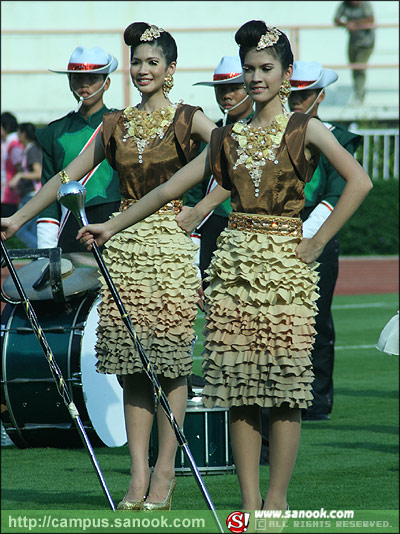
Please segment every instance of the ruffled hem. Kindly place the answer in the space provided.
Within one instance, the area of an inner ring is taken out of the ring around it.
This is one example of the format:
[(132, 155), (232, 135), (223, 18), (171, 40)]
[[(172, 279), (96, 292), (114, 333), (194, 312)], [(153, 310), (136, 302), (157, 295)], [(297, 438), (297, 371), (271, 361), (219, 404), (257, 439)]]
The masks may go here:
[[(174, 213), (154, 214), (137, 224), (114, 236), (107, 244), (103, 256), (105, 262), (123, 303), (132, 320), (133, 326), (148, 358), (154, 367), (155, 372), (169, 378), (190, 375), (192, 367), (192, 343), (194, 336), (193, 324), (197, 313), (198, 290), (200, 282), (194, 262), (196, 247), (188, 236), (176, 225)], [(123, 375), (143, 372), (143, 367), (140, 357), (103, 278), (101, 276), (101, 302), (99, 308), (100, 319), (98, 324), (96, 349), (98, 361), (97, 368), (98, 372)]]
[(312, 402), (311, 385), (313, 378), (310, 356), (315, 336), (315, 316), (317, 312), (318, 282), (317, 264), (308, 265), (296, 258), (295, 249), (299, 242), (299, 238), (246, 232), (226, 228), (219, 238), (219, 245), (209, 269), (207, 279), (210, 284), (206, 291), (207, 302), (203, 369), (206, 382), (203, 392), (203, 402), (208, 409), (214, 406), (225, 407), (256, 404), (265, 407), (279, 406), (285, 402), (291, 407), (307, 408)]

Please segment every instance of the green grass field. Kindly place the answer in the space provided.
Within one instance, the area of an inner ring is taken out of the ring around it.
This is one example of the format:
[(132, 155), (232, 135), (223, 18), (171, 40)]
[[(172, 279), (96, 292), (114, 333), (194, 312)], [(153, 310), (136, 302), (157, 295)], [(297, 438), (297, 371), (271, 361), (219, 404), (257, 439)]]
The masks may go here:
[[(398, 372), (399, 358), (380, 353), (375, 347), (380, 331), (398, 308), (398, 297), (394, 294), (381, 295), (339, 296), (334, 299), (333, 309), (336, 331), (335, 392), (333, 413), (329, 421), (303, 423), (302, 437), (297, 461), (289, 491), (289, 502), (291, 509), (398, 510)], [(88, 455), (85, 449), (18, 449), (12, 446), (2, 449), (2, 510), (86, 510), (107, 509), (108, 505)], [(117, 448), (95, 448), (95, 454), (113, 499), (116, 503), (124, 496), (129, 480), (129, 456), (127, 446)], [(240, 506), (240, 495), (236, 474), (204, 475), (204, 482), (217, 509), (232, 510)], [(174, 497), (173, 509), (187, 510), (207, 508), (193, 476), (180, 476)], [(202, 318), (200, 314), (195, 324), (199, 337), (195, 350), (194, 372), (201, 375)], [(261, 486), (264, 493), (268, 483), (269, 467), (261, 466)]]

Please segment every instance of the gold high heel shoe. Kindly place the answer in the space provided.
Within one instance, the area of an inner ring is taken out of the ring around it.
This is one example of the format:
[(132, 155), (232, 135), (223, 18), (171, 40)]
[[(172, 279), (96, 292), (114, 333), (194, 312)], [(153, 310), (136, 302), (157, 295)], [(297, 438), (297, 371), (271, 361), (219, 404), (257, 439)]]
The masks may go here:
[(150, 485), (150, 480), (148, 486), (146, 493), (141, 500), (131, 501), (125, 500), (125, 497), (119, 502), (116, 509), (119, 510), (129, 510), (133, 511), (138, 510), (143, 510), (143, 506), (148, 494)]
[(132, 510), (130, 511), (139, 510), (143, 510), (143, 506), (145, 501), (146, 496), (141, 499), (136, 501), (132, 501), (124, 500), (120, 501), (117, 506), (117, 510)]
[(176, 486), (176, 478), (174, 477), (171, 482), (166, 498), (161, 503), (145, 501), (143, 505), (143, 510), (148, 510), (146, 511), (155, 510), (171, 510), (172, 497)]

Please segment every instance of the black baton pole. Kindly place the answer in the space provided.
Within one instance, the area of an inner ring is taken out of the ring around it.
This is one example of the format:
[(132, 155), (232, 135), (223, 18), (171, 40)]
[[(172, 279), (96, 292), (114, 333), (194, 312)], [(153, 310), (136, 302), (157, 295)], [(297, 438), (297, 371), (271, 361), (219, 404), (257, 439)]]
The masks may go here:
[(2, 239), (1, 240), (1, 249), (4, 260), (8, 268), (21, 299), (21, 303), (23, 307), (34, 332), (42, 348), (50, 367), (51, 372), (55, 381), (57, 390), (62, 398), (67, 409), (76, 426), (82, 440), (89, 453), (90, 457), (111, 509), (115, 511), (115, 506), (112, 499), (100, 469), (92, 447), (80, 418), (78, 410), (71, 398), (64, 379), (41, 327), (39, 323), (35, 312), (24, 290)]
[[(106, 282), (121, 315), (123, 321), (137, 349), (145, 371), (152, 384), (158, 399), (175, 433), (179, 445), (184, 451), (190, 464), (192, 472), (205, 499), (208, 506), (213, 513), (216, 522), (222, 534), (224, 532), (223, 528), (197, 467), (187, 443), (187, 441), (172, 412), (167, 398), (164, 393), (152, 366), (145, 353), (142, 345), (134, 329), (130, 318), (124, 306), (116, 289), (96, 243), (92, 243), (92, 251), (98, 264), (100, 270)], [(86, 226), (88, 222), (84, 208), (86, 195), (86, 189), (78, 182), (72, 180), (62, 184), (57, 195), (57, 200), (65, 207), (71, 211), (78, 221), (81, 226)]]

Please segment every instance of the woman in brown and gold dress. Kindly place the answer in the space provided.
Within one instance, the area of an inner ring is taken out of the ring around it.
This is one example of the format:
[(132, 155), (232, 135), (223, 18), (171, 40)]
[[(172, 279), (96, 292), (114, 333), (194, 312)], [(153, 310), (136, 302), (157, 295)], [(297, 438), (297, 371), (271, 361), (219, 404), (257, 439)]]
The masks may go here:
[[(177, 197), (134, 228), (129, 228), (108, 242), (104, 255), (106, 264), (148, 357), (153, 365), (179, 425), (183, 425), (187, 396), (186, 377), (192, 372), (191, 346), (194, 335), (192, 326), (195, 320), (200, 282), (194, 262), (195, 248), (187, 234), (177, 226), (175, 218), (183, 203)], [(208, 142), (215, 124), (204, 115), (200, 108), (181, 103), (173, 104), (167, 96), (172, 87), (177, 55), (176, 44), (172, 36), (161, 28), (140, 22), (127, 27), (124, 34), (125, 43), (131, 48), (131, 80), (141, 94), (141, 102), (136, 106), (105, 115), (101, 132), (87, 150), (67, 166), (65, 171), (72, 180), (78, 180), (106, 157), (119, 176), (122, 201), (120, 211), (124, 211), (152, 189), (165, 182), (197, 154), (200, 141)], [(127, 492), (117, 509), (155, 509), (170, 508), (173, 490), (175, 486), (174, 469), (177, 444), (175, 435), (163, 411), (157, 410), (159, 453), (151, 479), (148, 458), (149, 441), (155, 410), (152, 384), (143, 371), (142, 364), (104, 280), (102, 281), (96, 348), (99, 372), (117, 374), (123, 379), (125, 417), (131, 461), (131, 481)], [(54, 199), (61, 182), (58, 173), (24, 209), (8, 219), (2, 220), (3, 237), (7, 238), (26, 221)]]
[[(203, 391), (203, 401), (207, 407), (229, 406), (232, 448), (242, 495), (241, 509), (286, 509), (288, 487), (295, 463), (300, 438), (301, 410), (311, 404), (312, 364), (310, 354), (314, 338), (314, 318), (316, 313), (317, 287), (316, 259), (321, 253), (325, 245), (355, 211), (373, 185), (359, 163), (340, 145), (333, 135), (320, 121), (300, 113), (288, 113), (283, 109), (293, 68), (293, 57), (287, 36), (278, 29), (267, 27), (263, 21), (250, 21), (240, 28), (235, 37), (240, 49), (246, 88), (255, 104), (255, 114), (248, 123), (239, 122), (213, 131), (209, 148), (182, 169), (166, 183), (155, 189), (124, 213), (101, 225), (89, 225), (78, 233), (89, 247), (94, 237), (99, 245), (124, 228), (135, 223), (194, 185), (212, 172), (220, 185), (191, 210), (192, 230), (204, 214), (231, 195), (232, 210), (228, 227), (220, 236), (218, 246), (208, 272), (209, 286), (206, 291), (206, 335), (203, 367), (206, 384)], [(302, 239), (302, 224), (299, 216), (304, 206), (304, 185), (310, 179), (317, 164), (319, 153), (323, 153), (347, 183), (334, 211), (311, 239)], [(261, 407), (270, 407), (270, 481), (263, 505), (259, 484), (259, 465), (261, 441)]]

